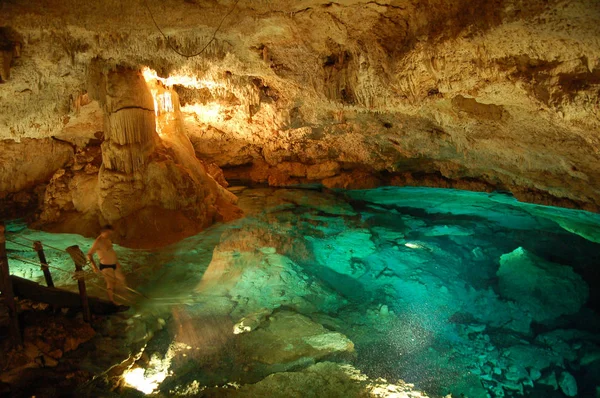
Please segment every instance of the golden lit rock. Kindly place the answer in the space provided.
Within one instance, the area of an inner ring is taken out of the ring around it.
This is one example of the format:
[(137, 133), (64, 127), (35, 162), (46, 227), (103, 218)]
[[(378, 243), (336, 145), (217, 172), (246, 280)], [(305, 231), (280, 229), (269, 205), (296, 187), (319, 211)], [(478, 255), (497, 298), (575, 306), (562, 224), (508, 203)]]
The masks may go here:
[[(157, 29), (146, 7), (138, 3), (66, 1), (46, 3), (41, 11), (34, 3), (4, 2), (0, 15), (3, 81), (0, 92), (0, 140), (44, 139), (54, 136), (79, 146), (102, 143), (103, 176), (107, 170), (132, 176), (129, 182), (120, 177), (100, 178), (99, 191), (103, 221), (117, 221), (148, 205), (128, 206), (131, 197), (102, 196), (110, 184), (132, 184), (137, 191), (148, 182), (142, 177), (153, 155), (168, 157), (169, 148), (188, 148), (187, 136), (201, 162), (222, 168), (224, 179), (278, 186), (319, 183), (329, 187), (362, 188), (384, 185), (447, 186), (481, 190), (509, 190), (523, 200), (598, 210), (600, 196), (594, 183), (598, 178), (599, 85), (600, 81), (599, 11), (593, 2), (535, 2), (531, 3), (435, 0), (426, 7), (408, 2), (323, 2), (318, 0), (267, 2), (216, 3), (208, 5), (193, 1), (148, 4), (168, 40)], [(167, 198), (162, 205), (170, 210), (176, 201)], [(177, 54), (193, 54), (206, 46), (205, 51), (191, 58)], [(62, 163), (61, 158), (52, 155), (52, 165)], [(181, 151), (176, 162), (187, 164)], [(152, 82), (150, 90), (143, 89), (143, 82)], [(232, 11), (219, 27), (223, 15)]]

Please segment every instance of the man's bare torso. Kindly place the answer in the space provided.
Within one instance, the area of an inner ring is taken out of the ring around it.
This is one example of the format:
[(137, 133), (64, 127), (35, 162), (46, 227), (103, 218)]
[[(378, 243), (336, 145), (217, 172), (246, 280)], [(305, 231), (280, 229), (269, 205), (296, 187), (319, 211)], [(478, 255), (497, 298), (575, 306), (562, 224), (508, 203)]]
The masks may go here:
[(96, 239), (93, 247), (94, 247), (99, 259), (100, 263), (106, 265), (111, 265), (116, 264), (117, 260), (117, 255), (113, 248), (112, 241), (109, 239), (101, 236)]

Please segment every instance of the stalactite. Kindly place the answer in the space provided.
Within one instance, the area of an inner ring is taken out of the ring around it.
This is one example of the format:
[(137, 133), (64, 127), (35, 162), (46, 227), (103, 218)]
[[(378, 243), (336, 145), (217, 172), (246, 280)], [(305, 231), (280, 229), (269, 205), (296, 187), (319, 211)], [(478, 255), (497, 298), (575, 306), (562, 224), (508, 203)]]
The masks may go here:
[(105, 169), (127, 174), (131, 174), (142, 169), (145, 165), (149, 156), (153, 149), (153, 143), (151, 142), (137, 143), (125, 145), (120, 145), (110, 142), (103, 143), (102, 149), (102, 158)]
[(134, 108), (123, 109), (115, 113), (110, 114), (107, 119), (106, 130), (106, 138), (120, 145), (125, 145), (135, 143), (141, 143), (150, 141), (154, 135), (155, 129), (155, 116), (153, 111), (144, 109)]
[(10, 78), (10, 68), (13, 58), (20, 58), (22, 40), (21, 35), (11, 28), (2, 26), (4, 27), (0, 27), (0, 83), (5, 82)]
[(7, 81), (10, 77), (10, 66), (12, 59), (13, 55), (13, 51), (1, 51), (0, 49), (0, 82), (4, 82)]

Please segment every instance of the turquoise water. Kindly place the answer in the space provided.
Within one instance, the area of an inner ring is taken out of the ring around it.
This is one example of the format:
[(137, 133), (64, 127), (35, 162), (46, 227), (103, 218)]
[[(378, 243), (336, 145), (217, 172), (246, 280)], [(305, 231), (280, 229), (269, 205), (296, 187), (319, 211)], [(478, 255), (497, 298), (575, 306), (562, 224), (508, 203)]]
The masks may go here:
[[(239, 196), (247, 217), (233, 223), (215, 227), (168, 248), (148, 252), (120, 249), (130, 284), (149, 298), (137, 299), (133, 311), (149, 331), (158, 319), (161, 326), (147, 333), (145, 353), (137, 362), (139, 378), (155, 381), (150, 391), (161, 396), (196, 394), (208, 387), (214, 396), (338, 396), (395, 396), (391, 393), (381, 393), (356, 378), (338, 380), (337, 393), (312, 391), (313, 386), (300, 376), (323, 371), (333, 378), (337, 368), (347, 363), (371, 381), (384, 378), (399, 391), (420, 391), (429, 396), (479, 397), (524, 396), (537, 397), (596, 396), (600, 381), (600, 294), (600, 215), (521, 203), (506, 195), (423, 188), (383, 188), (373, 190), (326, 193), (304, 190), (245, 189)], [(128, 386), (141, 388), (130, 376)], [(339, 387), (358, 382), (358, 389)], [(279, 373), (285, 382), (268, 375)], [(415, 386), (406, 388), (398, 379)]]

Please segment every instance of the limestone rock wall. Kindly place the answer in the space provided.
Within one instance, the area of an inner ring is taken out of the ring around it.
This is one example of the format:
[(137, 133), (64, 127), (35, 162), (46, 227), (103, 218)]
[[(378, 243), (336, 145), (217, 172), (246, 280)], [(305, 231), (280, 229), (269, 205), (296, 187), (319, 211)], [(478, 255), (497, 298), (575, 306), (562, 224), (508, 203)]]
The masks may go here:
[(66, 143), (47, 138), (45, 139), (24, 139), (19, 142), (11, 140), (0, 140), (0, 218), (10, 218), (18, 216), (24, 212), (37, 208), (39, 196), (43, 196), (43, 191), (45, 184), (57, 170), (61, 168), (71, 160), (73, 153), (72, 146)]
[(36, 140), (34, 139), (25, 139), (20, 142), (9, 140), (0, 141), (0, 192), (7, 193), (12, 193), (17, 192), (31, 188), (40, 183), (48, 180), (54, 173), (58, 169), (67, 163), (71, 158), (73, 154), (73, 149), (69, 144), (51, 139)]
[[(597, 210), (600, 203), (598, 160), (600, 120), (600, 6), (597, 2), (568, 0), (532, 1), (434, 0), (427, 2), (401, 0), (324, 2), (320, 0), (240, 1), (233, 11), (233, 2), (224, 0), (213, 2), (149, 1), (149, 7), (168, 39), (159, 34), (145, 6), (115, 1), (46, 0), (43, 7), (34, 2), (3, 2), (0, 14), (0, 26), (9, 26), (22, 36), (21, 57), (11, 60), (11, 74), (0, 90), (0, 138), (59, 136), (68, 126), (92, 126), (88, 113), (78, 111), (90, 67), (97, 56), (137, 70), (146, 65), (156, 71), (180, 97), (182, 131), (190, 137), (198, 156), (223, 168), (226, 178), (277, 185), (320, 182), (332, 187), (366, 187), (387, 184), (427, 185), (510, 190), (524, 200)], [(132, 130), (133, 113), (146, 114), (140, 108), (111, 116), (106, 129)], [(177, 54), (171, 47), (184, 54), (195, 53), (209, 42), (221, 20), (232, 10), (203, 54), (189, 58)], [(137, 168), (139, 159), (125, 159), (123, 164), (112, 164), (108, 154), (105, 163), (117, 168)]]
[(10, 77), (10, 69), (13, 58), (17, 58), (20, 57), (21, 43), (20, 35), (13, 30), (7, 27), (0, 27), (0, 83), (8, 81)]

